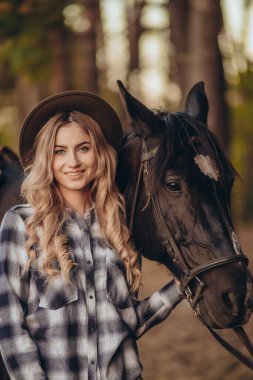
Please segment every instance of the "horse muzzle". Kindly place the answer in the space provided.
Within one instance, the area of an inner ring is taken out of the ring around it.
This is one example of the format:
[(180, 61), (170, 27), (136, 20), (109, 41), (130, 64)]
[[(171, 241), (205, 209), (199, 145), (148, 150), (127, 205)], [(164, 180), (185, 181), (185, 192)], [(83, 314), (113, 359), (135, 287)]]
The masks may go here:
[(252, 277), (248, 269), (245, 269), (241, 275), (242, 279), (232, 286), (226, 282), (222, 283), (222, 271), (215, 273), (214, 274), (213, 278), (216, 279), (217, 289), (215, 293), (206, 286), (203, 290), (203, 294), (196, 305), (195, 310), (196, 315), (201, 317), (201, 318), (209, 327), (217, 329), (231, 328), (242, 325), (248, 322), (253, 310), (253, 284)]

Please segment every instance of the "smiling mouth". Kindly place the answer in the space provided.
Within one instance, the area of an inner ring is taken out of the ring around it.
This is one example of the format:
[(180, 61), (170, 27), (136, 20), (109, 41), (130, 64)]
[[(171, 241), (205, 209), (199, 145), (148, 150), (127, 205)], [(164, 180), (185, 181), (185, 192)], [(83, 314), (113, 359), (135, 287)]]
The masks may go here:
[(67, 176), (75, 178), (78, 177), (84, 173), (84, 170), (76, 172), (67, 172), (65, 173)]

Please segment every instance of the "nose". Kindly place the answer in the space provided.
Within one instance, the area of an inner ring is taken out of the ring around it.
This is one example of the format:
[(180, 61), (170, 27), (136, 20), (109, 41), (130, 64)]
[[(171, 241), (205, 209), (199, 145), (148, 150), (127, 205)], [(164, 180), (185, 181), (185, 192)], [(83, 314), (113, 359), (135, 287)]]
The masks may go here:
[(68, 163), (70, 167), (76, 167), (80, 165), (80, 162), (78, 156), (76, 152), (69, 152)]
[(222, 297), (223, 303), (228, 312), (231, 316), (236, 317), (239, 315), (240, 315), (242, 308), (244, 304), (244, 297), (240, 296), (239, 292), (236, 292), (231, 291), (227, 292), (222, 293)]

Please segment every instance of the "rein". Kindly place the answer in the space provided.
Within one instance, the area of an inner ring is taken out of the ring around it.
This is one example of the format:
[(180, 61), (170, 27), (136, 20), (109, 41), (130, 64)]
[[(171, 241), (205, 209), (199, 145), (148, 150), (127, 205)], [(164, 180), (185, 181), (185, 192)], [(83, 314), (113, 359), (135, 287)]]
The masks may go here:
[[(158, 147), (157, 147), (148, 152), (146, 146), (145, 141), (143, 141), (143, 150), (141, 158), (141, 162), (134, 194), (129, 226), (131, 231), (133, 230), (133, 226), (141, 180), (142, 176), (143, 178), (145, 190), (148, 200), (151, 200), (155, 219), (162, 233), (164, 245), (168, 254), (173, 258), (173, 262), (178, 266), (183, 274), (180, 285), (180, 289), (190, 304), (194, 313), (197, 317), (207, 328), (216, 340), (233, 355), (249, 368), (253, 369), (253, 360), (245, 355), (225, 340), (210, 327), (205, 322), (201, 316), (198, 302), (202, 296), (205, 286), (204, 282), (197, 276), (200, 274), (218, 267), (238, 262), (243, 262), (248, 266), (248, 258), (242, 254), (237, 254), (233, 256), (225, 256), (221, 258), (215, 259), (191, 269), (188, 266), (171, 233), (169, 228), (164, 218), (157, 194), (156, 190), (151, 194), (148, 188), (148, 180), (150, 160), (155, 157)], [(238, 326), (233, 328), (233, 329), (249, 353), (253, 356), (253, 346), (242, 326)], [(194, 296), (190, 288), (190, 283), (193, 279), (197, 280), (197, 287)]]

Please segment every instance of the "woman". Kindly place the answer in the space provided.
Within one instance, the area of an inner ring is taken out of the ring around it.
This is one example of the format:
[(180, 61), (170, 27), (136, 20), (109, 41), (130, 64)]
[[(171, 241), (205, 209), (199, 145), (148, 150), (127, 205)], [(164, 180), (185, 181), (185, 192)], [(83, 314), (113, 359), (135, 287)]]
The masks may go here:
[(16, 206), (7, 212), (1, 226), (0, 245), (0, 347), (7, 368), (12, 379), (25, 380), (70, 380), (99, 379), (103, 380), (140, 379), (142, 370), (137, 351), (136, 340), (151, 327), (165, 319), (183, 296), (174, 280), (145, 301), (139, 301), (134, 297), (140, 285), (140, 272), (137, 265), (137, 257), (129, 238), (129, 232), (124, 222), (124, 204), (115, 184), (116, 159), (122, 137), (122, 129), (117, 116), (110, 106), (99, 97), (85, 92), (71, 91), (54, 95), (38, 104), (25, 119), (20, 133), (20, 156), (25, 169), (26, 176), (22, 186), (22, 194), (29, 204)]

